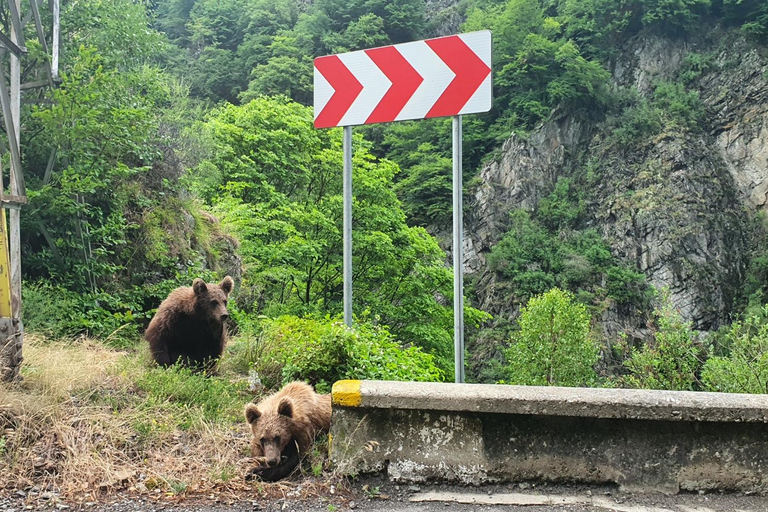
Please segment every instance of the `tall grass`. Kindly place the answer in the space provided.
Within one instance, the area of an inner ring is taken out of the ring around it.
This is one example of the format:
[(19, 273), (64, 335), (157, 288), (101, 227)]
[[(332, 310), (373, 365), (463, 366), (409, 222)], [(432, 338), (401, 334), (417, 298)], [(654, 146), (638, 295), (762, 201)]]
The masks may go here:
[[(26, 334), (24, 348), (23, 380), (20, 384), (0, 386), (0, 489), (28, 488), (53, 489), (63, 498), (76, 501), (92, 501), (119, 489), (154, 497), (195, 493), (234, 496), (244, 492), (253, 496), (253, 485), (244, 481), (250, 435), (241, 414), (244, 404), (254, 398), (248, 391), (247, 378), (231, 373), (209, 378), (193, 374), (183, 369), (159, 369), (150, 365), (147, 348), (118, 351), (90, 340), (50, 342), (39, 336)], [(269, 486), (261, 487), (267, 493)]]

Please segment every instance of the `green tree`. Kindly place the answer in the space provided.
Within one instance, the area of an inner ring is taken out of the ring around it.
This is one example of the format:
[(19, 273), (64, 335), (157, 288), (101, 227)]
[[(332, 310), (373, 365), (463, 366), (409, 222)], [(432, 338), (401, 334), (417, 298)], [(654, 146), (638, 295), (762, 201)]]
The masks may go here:
[(68, 2), (63, 4), (61, 15), (62, 51), (62, 68), (65, 69), (80, 57), (79, 48), (83, 46), (97, 48), (101, 65), (108, 70), (115, 68), (126, 70), (146, 63), (167, 50), (167, 39), (160, 33), (149, 28), (148, 2), (144, 0), (131, 1), (127, 0), (92, 0), (85, 2)]
[(547, 16), (543, 7), (538, 1), (526, 0), (511, 0), (506, 2), (472, 10), (463, 28), (469, 30), (491, 29), (493, 33), (494, 52), (495, 84), (498, 94), (495, 101), (498, 112), (488, 120), (497, 127), (491, 129), (508, 136), (510, 124), (513, 129), (528, 130), (547, 117), (553, 108), (560, 105), (567, 108), (579, 108), (602, 102), (604, 95), (602, 91), (610, 75), (599, 62), (584, 58), (578, 44), (562, 35), (563, 25), (557, 18)]
[(636, 388), (674, 390), (696, 390), (698, 386), (698, 375), (702, 367), (705, 350), (690, 322), (684, 322), (680, 314), (671, 302), (668, 290), (663, 290), (660, 304), (654, 311), (657, 327), (654, 340), (639, 348), (632, 348), (630, 357), (624, 361), (624, 367), (630, 372), (620, 380), (626, 386)]
[(565, 24), (567, 37), (571, 38), (590, 56), (609, 56), (615, 54), (621, 43), (643, 29), (674, 37), (694, 32), (708, 13), (711, 0), (563, 0), (558, 9), (559, 19)]
[(403, 204), (409, 223), (423, 226), (444, 223), (449, 219), (452, 211), (452, 159), (434, 154), (435, 150), (431, 144), (425, 143), (412, 156), (418, 159), (418, 163), (412, 166), (407, 176), (397, 182), (395, 189)]
[(768, 321), (768, 305), (764, 305), (757, 314), (750, 314), (742, 321), (737, 321), (732, 324), (725, 335), (724, 343), (729, 353), (725, 356), (718, 356), (710, 357), (706, 362), (702, 371), (702, 380), (705, 390), (738, 393), (753, 393), (764, 394), (768, 393)]
[[(206, 178), (200, 181), (198, 191), (212, 203), (224, 226), (240, 239), (243, 262), (247, 268), (240, 294), (242, 307), (266, 314), (339, 313), (342, 299), (342, 234), (341, 133), (337, 130), (315, 130), (312, 126), (312, 110), (282, 97), (260, 97), (241, 107), (227, 106), (215, 111), (205, 126), (216, 148), (211, 158), (200, 166), (197, 172)], [(423, 228), (410, 228), (391, 184), (398, 167), (388, 160), (378, 160), (370, 154), (368, 142), (358, 135), (354, 142), (353, 170), (354, 196), (353, 277), (356, 315), (370, 311), (403, 342), (418, 345), (435, 355), (444, 369), (451, 368), (452, 311), (440, 298), (451, 298), (451, 274), (443, 264), (444, 253)], [(468, 307), (469, 322), (483, 317)]]
[(572, 294), (556, 288), (533, 298), (521, 310), (518, 322), (519, 330), (512, 335), (511, 345), (506, 354), (508, 362), (508, 383), (526, 385), (586, 386), (594, 385), (598, 379), (594, 369), (599, 357), (599, 346), (590, 336), (590, 318), (584, 305), (576, 303)]
[(285, 95), (302, 104), (309, 104), (312, 100), (312, 73), (313, 65), (311, 59), (299, 47), (295, 36), (281, 35), (275, 37), (270, 45), (265, 49), (265, 53), (273, 55), (262, 64), (257, 64), (251, 74), (251, 80), (248, 85), (248, 89), (240, 94), (239, 99), (245, 103), (262, 95)]
[(125, 248), (132, 227), (123, 213), (135, 192), (131, 184), (150, 169), (152, 162), (160, 156), (158, 147), (151, 142), (158, 129), (157, 106), (167, 100), (169, 89), (157, 69), (147, 67), (128, 72), (107, 71), (101, 65), (101, 59), (93, 49), (81, 48), (80, 55), (68, 72), (62, 73), (62, 84), (52, 92), (52, 106), (39, 110), (35, 115), (53, 143), (60, 147), (58, 155), (64, 166), (47, 182), (30, 179), (28, 215), (48, 228), (31, 231), (45, 235), (50, 253), (37, 251), (26, 260), (28, 270), (39, 275), (59, 276), (66, 282), (77, 282), (82, 287), (91, 286), (108, 279), (119, 270), (119, 261), (114, 257)]

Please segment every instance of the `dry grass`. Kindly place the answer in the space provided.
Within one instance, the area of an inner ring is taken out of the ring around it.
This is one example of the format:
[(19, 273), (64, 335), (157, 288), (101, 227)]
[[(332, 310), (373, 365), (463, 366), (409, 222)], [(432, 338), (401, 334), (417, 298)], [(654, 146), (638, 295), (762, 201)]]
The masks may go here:
[[(52, 491), (63, 500), (75, 502), (96, 501), (118, 491), (165, 499), (178, 496), (201, 496), (224, 501), (260, 494), (266, 496), (296, 492), (297, 483), (279, 484), (248, 483), (244, 481), (249, 434), (240, 416), (243, 405), (253, 398), (247, 391), (247, 382), (241, 376), (232, 374), (210, 379), (150, 368), (145, 351), (129, 352), (112, 350), (94, 341), (52, 342), (27, 334), (24, 349), (23, 382), (17, 385), (0, 387), (0, 475), (0, 492), (33, 488)], [(321, 492), (322, 483), (303, 482), (301, 494)]]

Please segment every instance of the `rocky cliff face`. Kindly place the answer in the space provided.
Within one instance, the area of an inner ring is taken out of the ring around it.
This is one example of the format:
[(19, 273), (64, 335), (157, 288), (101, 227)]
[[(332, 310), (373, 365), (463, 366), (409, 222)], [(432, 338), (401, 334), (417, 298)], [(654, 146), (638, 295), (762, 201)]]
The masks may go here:
[[(539, 199), (551, 191), (558, 176), (569, 174), (574, 169), (590, 165), (597, 175), (596, 186), (589, 192), (589, 222), (603, 234), (617, 257), (640, 268), (651, 285), (669, 288), (672, 302), (697, 330), (712, 330), (730, 319), (734, 296), (742, 285), (750, 247), (750, 224), (755, 212), (768, 209), (768, 59), (745, 41), (737, 39), (718, 50), (714, 43), (683, 43), (645, 36), (630, 43), (612, 65), (615, 86), (635, 87), (640, 94), (649, 94), (656, 79), (675, 80), (688, 53), (703, 50), (714, 56), (706, 69), (691, 84), (706, 107), (702, 130), (691, 132), (665, 130), (629, 149), (609, 143), (605, 121), (588, 121), (584, 116), (556, 114), (526, 140), (514, 136), (507, 140), (500, 157), (482, 168), (480, 183), (469, 193), (465, 233), (465, 272), (477, 279), (477, 304), (497, 316), (515, 317), (517, 307), (498, 289), (496, 276), (486, 268), (486, 256), (505, 231), (509, 211), (518, 207), (533, 211)], [(609, 308), (604, 314), (603, 325), (609, 337), (622, 330), (644, 339), (648, 334), (643, 322), (630, 312)]]

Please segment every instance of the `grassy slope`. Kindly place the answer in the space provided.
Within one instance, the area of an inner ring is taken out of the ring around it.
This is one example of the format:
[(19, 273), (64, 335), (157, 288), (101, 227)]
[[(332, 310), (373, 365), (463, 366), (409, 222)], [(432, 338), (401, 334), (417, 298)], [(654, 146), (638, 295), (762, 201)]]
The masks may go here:
[[(91, 502), (119, 490), (161, 498), (182, 495), (200, 495), (223, 501), (244, 495), (283, 493), (286, 484), (250, 484), (243, 480), (247, 465), (249, 433), (242, 417), (242, 407), (254, 397), (249, 391), (247, 378), (223, 365), (222, 376), (206, 378), (178, 370), (163, 370), (150, 366), (147, 348), (131, 351), (116, 351), (92, 340), (52, 342), (28, 333), (25, 337), (23, 379), (20, 384), (0, 387), (0, 472), (0, 492), (21, 489), (51, 490), (67, 501)], [(320, 475), (323, 456), (312, 456), (312, 472)], [(312, 492), (312, 484), (305, 485), (302, 492)]]

